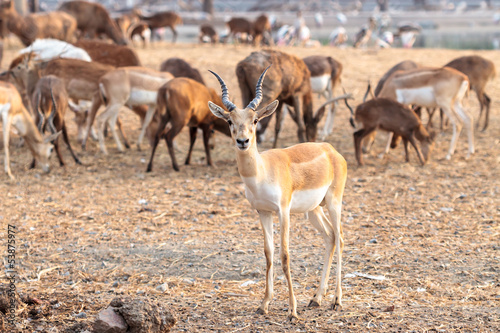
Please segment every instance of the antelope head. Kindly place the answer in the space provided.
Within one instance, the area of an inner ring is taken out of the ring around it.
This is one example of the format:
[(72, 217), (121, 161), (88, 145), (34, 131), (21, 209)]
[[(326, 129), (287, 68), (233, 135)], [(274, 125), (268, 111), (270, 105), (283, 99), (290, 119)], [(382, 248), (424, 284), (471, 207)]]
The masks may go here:
[(221, 86), (222, 92), (222, 101), (227, 111), (210, 101), (208, 102), (211, 112), (217, 117), (223, 119), (227, 122), (230, 128), (232, 138), (238, 150), (245, 151), (249, 149), (252, 145), (256, 145), (256, 133), (257, 125), (260, 120), (273, 114), (278, 105), (277, 99), (261, 109), (257, 109), (262, 100), (262, 84), (266, 73), (270, 66), (264, 70), (257, 83), (255, 98), (243, 109), (237, 108), (229, 99), (228, 90), (226, 85), (220, 76), (214, 72), (210, 71), (218, 80)]

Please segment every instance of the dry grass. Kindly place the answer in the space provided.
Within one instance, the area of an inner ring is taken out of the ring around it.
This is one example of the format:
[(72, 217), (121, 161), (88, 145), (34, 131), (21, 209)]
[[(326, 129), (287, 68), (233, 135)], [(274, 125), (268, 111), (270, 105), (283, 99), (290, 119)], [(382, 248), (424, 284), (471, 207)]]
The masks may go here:
[[(213, 157), (217, 167), (206, 167), (201, 141), (197, 143), (191, 166), (183, 166), (180, 172), (174, 172), (164, 144), (158, 149), (154, 172), (145, 174), (149, 150), (118, 153), (111, 137), (107, 142), (110, 156), (103, 156), (94, 142), (80, 155), (85, 165), (76, 167), (63, 146), (68, 166), (60, 169), (53, 157), (53, 172), (46, 176), (39, 170), (26, 170), (31, 158), (27, 148), (11, 149), (12, 169), (17, 180), (11, 183), (6, 175), (1, 176), (2, 205), (0, 237), (5, 240), (8, 222), (17, 226), (18, 291), (49, 303), (39, 314), (29, 309), (39, 309), (40, 305), (25, 306), (18, 311), (17, 332), (55, 332), (90, 319), (117, 295), (155, 295), (171, 305), (177, 312), (176, 332), (284, 332), (293, 331), (324, 332), (409, 332), (496, 332), (500, 329), (499, 194), (500, 82), (498, 78), (486, 88), (493, 100), (490, 127), (485, 133), (475, 133), (477, 152), (470, 160), (465, 160), (467, 146), (464, 132), (460, 137), (457, 150), (451, 161), (444, 160), (451, 135), (450, 130), (440, 135), (431, 162), (422, 168), (412, 150), (412, 163), (404, 163), (402, 146), (381, 161), (375, 156), (382, 148), (385, 135), (379, 135), (373, 154), (365, 158), (366, 167), (356, 168), (351, 131), (345, 106), (339, 110), (333, 135), (327, 139), (348, 160), (349, 172), (342, 217), (345, 243), (343, 275), (358, 273), (386, 276), (384, 281), (372, 280), (357, 276), (343, 278), (344, 308), (340, 313), (330, 311), (331, 290), (321, 308), (306, 308), (319, 282), (323, 249), (322, 241), (312, 226), (299, 215), (293, 217), (291, 236), (292, 272), (301, 320), (296, 324), (287, 323), (287, 287), (276, 255), (275, 299), (268, 315), (261, 316), (254, 313), (263, 296), (265, 263), (262, 238), (257, 215), (244, 198), (230, 139), (217, 134)], [(391, 66), (404, 59), (412, 59), (425, 64), (439, 66), (456, 57), (474, 53), (470, 51), (431, 50), (342, 50), (325, 47), (320, 49), (288, 48), (284, 51), (303, 57), (314, 54), (331, 55), (344, 64), (343, 85), (360, 101), (369, 78), (373, 83)], [(181, 45), (163, 44), (138, 52), (145, 66), (156, 68), (168, 57), (182, 57), (199, 69), (210, 86), (219, 87), (206, 69), (216, 70), (226, 81), (237, 105), (241, 102), (234, 70), (236, 64), (254, 50), (250, 47)], [(295, 126), (289, 118), (279, 141), (283, 147), (297, 143)], [(140, 124), (131, 112), (122, 115), (130, 140), (137, 139)], [(187, 151), (188, 132), (184, 130), (177, 140), (180, 161)], [(481, 51), (477, 53), (493, 61), (500, 70), (498, 52)], [(478, 105), (473, 95), (468, 105), (477, 119)], [(7, 49), (4, 61), (12, 59), (15, 51)], [(169, 284), (165, 293), (156, 289), (163, 283)], [(85, 311), (87, 318), (75, 317)]]

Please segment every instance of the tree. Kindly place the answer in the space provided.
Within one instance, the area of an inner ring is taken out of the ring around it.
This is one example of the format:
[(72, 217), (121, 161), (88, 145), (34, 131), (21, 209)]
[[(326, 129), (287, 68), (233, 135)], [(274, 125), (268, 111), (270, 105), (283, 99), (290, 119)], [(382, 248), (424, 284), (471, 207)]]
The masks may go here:
[(378, 3), (381, 12), (385, 12), (388, 11), (388, 6), (389, 8), (388, 4), (389, 0), (377, 0), (377, 5)]
[(202, 7), (203, 12), (213, 15), (214, 10), (213, 7), (214, 7), (213, 4), (214, 0), (203, 0), (203, 9)]

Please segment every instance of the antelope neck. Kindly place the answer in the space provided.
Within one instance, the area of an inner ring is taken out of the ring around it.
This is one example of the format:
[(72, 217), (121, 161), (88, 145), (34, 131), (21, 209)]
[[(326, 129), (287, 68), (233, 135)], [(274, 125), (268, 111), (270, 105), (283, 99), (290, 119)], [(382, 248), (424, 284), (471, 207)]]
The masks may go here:
[(235, 147), (237, 151), (237, 161), (238, 169), (240, 176), (245, 178), (252, 177), (257, 177), (260, 169), (264, 168), (264, 164), (260, 155), (258, 151), (255, 139), (254, 137), (250, 146), (247, 151), (242, 151)]

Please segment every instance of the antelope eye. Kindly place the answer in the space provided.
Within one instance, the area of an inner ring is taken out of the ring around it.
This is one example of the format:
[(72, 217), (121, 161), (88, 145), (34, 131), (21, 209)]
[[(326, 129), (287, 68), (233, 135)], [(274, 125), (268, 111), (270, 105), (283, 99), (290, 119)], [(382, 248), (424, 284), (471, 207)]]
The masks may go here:
[(255, 126), (258, 122), (258, 119), (255, 119), (253, 123), (254, 123)]

